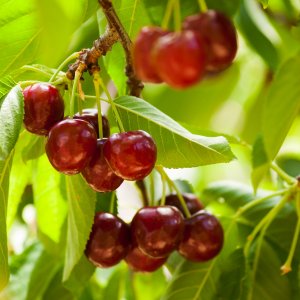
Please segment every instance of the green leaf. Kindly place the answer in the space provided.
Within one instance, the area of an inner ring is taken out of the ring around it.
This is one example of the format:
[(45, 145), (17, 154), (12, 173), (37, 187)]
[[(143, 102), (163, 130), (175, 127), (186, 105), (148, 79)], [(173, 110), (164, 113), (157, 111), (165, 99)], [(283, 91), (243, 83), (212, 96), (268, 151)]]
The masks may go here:
[(0, 192), (0, 255), (0, 291), (6, 285), (9, 277), (8, 270), (7, 238), (6, 225), (7, 203), (9, 184), (9, 177), (13, 154), (13, 150), (17, 141), (21, 127), (23, 118), (23, 96), (19, 86), (15, 86), (9, 93), (0, 105)]
[(0, 106), (1, 104), (1, 103), (4, 98), (9, 92), (16, 84), (16, 83), (12, 78), (11, 76), (4, 76), (4, 77), (0, 79)]
[(0, 297), (4, 294), (8, 297), (7, 299), (29, 300), (34, 299), (39, 299), (42, 295), (58, 269), (55, 258), (50, 255), (42, 248), (40, 244), (33, 244), (26, 249), (22, 254), (13, 257), (10, 265), (11, 273), (11, 282)]
[(93, 274), (95, 270), (95, 266), (90, 262), (87, 259), (85, 255), (83, 255), (80, 259), (76, 266), (73, 269), (67, 281), (64, 282), (64, 286), (69, 290), (76, 296), (80, 296), (84, 288)]
[(3, 101), (0, 108), (0, 162), (4, 162), (14, 147), (17, 141), (21, 127), (23, 119), (23, 95), (21, 90), (19, 86), (15, 86), (9, 93)]
[[(250, 44), (254, 49), (266, 62), (272, 70), (276, 69), (279, 62), (279, 54), (276, 45), (278, 35), (275, 31), (271, 26), (267, 18), (261, 10), (259, 6), (255, 0), (243, 0), (240, 7), (240, 11), (238, 19), (238, 24), (243, 34)], [(267, 27), (270, 31), (265, 30)], [(271, 31), (274, 34), (270, 34)]]
[(24, 130), (20, 135), (15, 147), (15, 152), (12, 165), (11, 172), (9, 179), (9, 191), (7, 211), (7, 225), (8, 231), (12, 225), (20, 202), (24, 191), (26, 186), (31, 183), (32, 167), (31, 163), (25, 164), (22, 158), (22, 150), (24, 146), (31, 138), (31, 134), (30, 134)]
[(55, 275), (52, 279), (42, 297), (43, 300), (51, 300), (55, 299), (64, 300), (74, 300), (74, 296), (72, 294), (68, 289), (63, 286), (62, 279), (62, 274), (63, 270), (61, 268)]
[(259, 135), (255, 142), (253, 146), (252, 155), (252, 166), (253, 168), (251, 176), (252, 183), (254, 190), (255, 191), (256, 191), (261, 181), (270, 167), (270, 164), (267, 155), (265, 151), (264, 142), (261, 135)]
[[(54, 0), (50, 1), (46, 0), (35, 1), (36, 13), (39, 25), (42, 30), (42, 34), (40, 36), (40, 49), (39, 53), (43, 62), (42, 63), (55, 65), (65, 58), (68, 51), (68, 47), (70, 43), (72, 35), (74, 32), (84, 20), (88, 6), (88, 0), (79, 0), (75, 2)], [(56, 46), (49, 51), (49, 45), (54, 45)]]
[(154, 139), (158, 149), (158, 156), (157, 163), (169, 168), (177, 168), (192, 167), (223, 162), (228, 162), (234, 157), (226, 139), (222, 137), (206, 137), (192, 134), (172, 119), (145, 101), (135, 97), (126, 96), (115, 99), (115, 103), (121, 116), (125, 130), (137, 130), (139, 129), (147, 131)]
[(32, 182), (34, 197), (34, 202), (37, 214), (38, 231), (41, 234), (40, 239), (48, 251), (54, 254), (61, 255), (61, 243), (64, 238), (63, 226), (65, 222), (67, 213), (67, 204), (63, 193), (60, 188), (63, 181), (63, 175), (56, 171), (49, 162), (47, 156), (44, 155), (33, 163), (33, 184)]
[[(249, 288), (245, 291), (247, 296), (247, 300), (253, 300), (260, 299), (271, 300), (292, 299), (293, 292), (291, 284), (286, 276), (282, 276), (280, 272), (280, 268), (282, 264), (277, 254), (275, 249), (268, 243), (261, 239), (261, 242), (257, 241), (255, 249), (254, 258), (250, 261), (251, 267), (249, 276), (251, 277), (246, 279), (250, 281)], [(255, 252), (259, 251), (258, 254)]]
[(36, 16), (34, 9), (34, 0), (25, 1), (19, 0), (12, 0), (10, 1), (1, 1), (0, 10), (1, 19), (0, 20), (0, 50), (1, 54), (0, 59), (0, 76), (5, 75), (22, 66), (22, 65), (32, 63), (37, 56), (38, 48), (38, 38), (41, 31), (37, 23)]
[(22, 154), (22, 158), (25, 163), (26, 163), (31, 160), (39, 158), (39, 157), (45, 153), (45, 137), (36, 135), (30, 134), (30, 137), (27, 143), (28, 144), (23, 145)]
[(298, 73), (300, 66), (300, 54), (288, 60), (281, 66), (276, 75), (274, 80), (271, 85), (267, 99), (263, 115), (263, 130), (262, 130), (265, 149), (268, 156), (269, 161), (271, 161), (275, 158), (283, 143), (294, 120), (298, 113), (300, 106), (300, 87), (298, 79)]
[(67, 239), (65, 259), (65, 264), (63, 276), (63, 280), (66, 281), (74, 268), (80, 260), (84, 252), (85, 248), (92, 226), (94, 217), (96, 198), (96, 193), (88, 186), (80, 175), (76, 175), (74, 176), (66, 176), (66, 187), (68, 202), (68, 218)]

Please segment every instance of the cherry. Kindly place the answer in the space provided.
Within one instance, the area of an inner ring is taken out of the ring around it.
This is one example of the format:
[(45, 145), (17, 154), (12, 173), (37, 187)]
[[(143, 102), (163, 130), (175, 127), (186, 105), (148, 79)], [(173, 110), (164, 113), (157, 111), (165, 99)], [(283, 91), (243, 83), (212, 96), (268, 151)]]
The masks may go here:
[(194, 261), (206, 261), (213, 258), (221, 251), (223, 244), (223, 231), (222, 227), (217, 218), (205, 211), (200, 211), (188, 219), (185, 219), (185, 226), (183, 236), (178, 249), (179, 253), (187, 259)]
[(115, 190), (120, 186), (123, 181), (123, 179), (117, 176), (112, 170), (109, 166), (103, 155), (103, 148), (107, 140), (108, 139), (97, 139), (97, 149), (93, 157), (85, 168), (83, 169), (82, 174), (85, 179), (90, 186), (96, 191), (101, 192), (107, 192)]
[(47, 83), (37, 83), (27, 87), (23, 90), (24, 102), (24, 124), (26, 129), (30, 132), (40, 135), (47, 135), (52, 126), (63, 119), (64, 113), (64, 103), (62, 97), (61, 97), (57, 88)]
[(128, 265), (133, 271), (140, 272), (152, 272), (158, 269), (167, 261), (168, 257), (156, 258), (154, 258), (145, 254), (136, 246), (132, 246), (129, 252), (125, 258), (125, 260)]
[(228, 17), (221, 13), (213, 10), (210, 10), (204, 13), (187, 17), (183, 23), (183, 30), (193, 30), (204, 43), (207, 62), (206, 69), (213, 72), (220, 71), (228, 67), (232, 62), (235, 57), (237, 50), (237, 36), (235, 28), (231, 21)]
[(66, 174), (74, 174), (78, 173), (84, 169), (95, 152), (96, 151), (97, 141), (96, 133), (93, 126), (89, 123), (83, 120), (66, 119), (53, 126), (49, 133), (46, 145), (46, 152), (50, 162), (56, 170)]
[(161, 78), (157, 74), (152, 62), (151, 52), (154, 45), (158, 38), (163, 36), (168, 33), (159, 27), (153, 27), (147, 26), (142, 28), (137, 37), (133, 45), (133, 54), (134, 68), (136, 73), (141, 80), (147, 82), (158, 83), (162, 82)]
[(155, 257), (164, 257), (170, 254), (178, 245), (180, 241), (184, 226), (183, 217), (180, 211), (176, 207), (170, 206), (154, 206), (152, 207), (144, 207), (137, 212), (132, 221), (131, 226), (131, 232), (132, 240), (136, 241), (137, 244), (141, 251), (150, 256)]
[(143, 131), (140, 130), (136, 131), (131, 131), (114, 134), (110, 136), (104, 146), (104, 156), (110, 166), (117, 175), (122, 178), (128, 180), (140, 180), (147, 176), (152, 170), (156, 161), (157, 151), (156, 146), (151, 136)]
[[(99, 138), (98, 119), (98, 113), (97, 109), (84, 109), (81, 114), (78, 113), (74, 115), (73, 119), (79, 119), (84, 120), (90, 123), (94, 127), (97, 134), (98, 139)], [(103, 137), (109, 137), (110, 133), (110, 128), (108, 119), (103, 115), (102, 116), (102, 123)]]
[(168, 84), (172, 87), (180, 89), (188, 87), (195, 84), (203, 77), (205, 69), (205, 58), (203, 46), (196, 34), (192, 31), (184, 31), (182, 32), (172, 32), (158, 39), (153, 50), (153, 62), (159, 76)]
[[(190, 193), (183, 193), (182, 196), (187, 206), (189, 211), (192, 215), (200, 210), (204, 209), (204, 206), (200, 201), (194, 194)], [(185, 213), (177, 194), (171, 194), (167, 196), (166, 197), (165, 204), (168, 205), (177, 207), (182, 213), (184, 216), (185, 214)]]
[(89, 260), (94, 264), (99, 267), (105, 268), (110, 267), (119, 263), (126, 255), (129, 249), (130, 243), (130, 233), (129, 226), (122, 220), (116, 216), (109, 213), (103, 212), (98, 212), (94, 218), (94, 222), (90, 236), (86, 248), (85, 253)]

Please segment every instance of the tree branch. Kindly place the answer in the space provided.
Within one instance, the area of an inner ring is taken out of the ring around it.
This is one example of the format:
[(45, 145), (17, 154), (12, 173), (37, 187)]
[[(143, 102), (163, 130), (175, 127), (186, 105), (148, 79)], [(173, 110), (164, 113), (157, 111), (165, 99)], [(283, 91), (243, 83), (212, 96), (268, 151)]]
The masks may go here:
[(132, 43), (113, 7), (111, 0), (98, 0), (108, 21), (108, 26), (106, 32), (95, 41), (93, 47), (90, 49), (83, 49), (80, 53), (80, 55), (76, 62), (70, 65), (66, 75), (70, 80), (74, 80), (76, 70), (82, 73), (88, 71), (92, 75), (96, 72), (100, 72), (100, 68), (98, 64), (98, 60), (101, 56), (105, 56), (107, 52), (111, 50), (112, 46), (117, 42), (120, 41), (125, 52), (126, 64), (125, 74), (128, 77), (127, 84), (129, 88), (129, 94), (134, 96), (139, 97), (143, 88), (143, 84), (137, 77), (133, 68), (133, 62), (131, 50), (132, 46)]
[(129, 89), (129, 93), (134, 96), (139, 97), (143, 88), (143, 84), (137, 77), (134, 71), (133, 66), (133, 62), (131, 49), (132, 47), (132, 43), (118, 16), (115, 11), (113, 6), (111, 0), (97, 0), (101, 6), (110, 26), (115, 29), (119, 37), (119, 39), (123, 47), (125, 53), (126, 61), (126, 66), (125, 73), (128, 78), (127, 82)]

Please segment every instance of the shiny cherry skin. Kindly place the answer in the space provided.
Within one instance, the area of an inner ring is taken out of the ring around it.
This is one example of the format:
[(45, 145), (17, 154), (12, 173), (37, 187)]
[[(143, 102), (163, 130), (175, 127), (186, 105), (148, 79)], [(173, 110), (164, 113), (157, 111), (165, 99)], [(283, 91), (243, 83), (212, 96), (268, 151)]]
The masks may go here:
[(108, 192), (116, 190), (122, 183), (123, 179), (117, 176), (112, 170), (109, 166), (103, 155), (103, 149), (105, 142), (106, 144), (107, 139), (97, 139), (97, 149), (93, 157), (85, 168), (83, 169), (82, 174), (87, 182), (95, 191), (100, 192)]
[(205, 58), (203, 46), (196, 34), (192, 31), (185, 31), (181, 32), (172, 32), (158, 39), (153, 50), (153, 63), (158, 74), (162, 79), (165, 82), (173, 88), (182, 89), (189, 87), (195, 84), (203, 77), (205, 69)]
[(206, 261), (211, 259), (218, 255), (222, 248), (224, 235), (222, 226), (221, 225), (217, 218), (205, 211), (200, 211), (188, 219), (185, 219), (185, 226), (183, 236), (178, 248), (179, 253), (187, 259), (192, 261), (199, 262)]
[(95, 153), (97, 144), (97, 137), (93, 126), (89, 123), (83, 120), (66, 119), (53, 126), (49, 133), (46, 145), (46, 152), (50, 162), (55, 169), (63, 173), (71, 175), (72, 174), (76, 174), (82, 171), (86, 166)]
[(125, 257), (129, 250), (130, 244), (130, 232), (129, 225), (125, 223), (122, 219), (109, 213), (103, 212), (98, 212), (94, 218), (94, 222), (90, 236), (87, 244), (85, 253), (89, 260), (95, 265), (102, 268), (107, 268), (113, 266), (117, 264)]
[(104, 146), (104, 155), (108, 163), (114, 172), (120, 177), (126, 180), (141, 180), (150, 174), (155, 164), (157, 155), (157, 151), (155, 143), (151, 136), (147, 133), (138, 129), (137, 131), (131, 131), (114, 134), (110, 136)]
[(144, 253), (136, 246), (132, 246), (129, 252), (125, 258), (125, 261), (132, 270), (136, 272), (153, 272), (158, 269), (167, 261), (168, 257), (156, 258), (149, 256)]
[[(84, 109), (82, 112), (82, 114), (76, 113), (73, 118), (75, 119), (79, 119), (84, 120), (88, 122), (94, 127), (97, 134), (98, 139), (99, 137), (98, 118), (98, 113), (97, 109)], [(108, 119), (103, 115), (102, 116), (102, 123), (103, 137), (109, 137), (110, 133), (110, 128)]]
[(155, 206), (151, 207), (144, 207), (137, 212), (132, 221), (131, 226), (131, 234), (132, 240), (135, 240), (140, 250), (146, 254), (153, 257), (164, 257), (170, 254), (179, 244), (184, 227), (184, 223), (182, 214), (176, 207), (170, 206)]
[[(197, 195), (195, 195), (191, 193), (183, 193), (182, 196), (186, 204), (189, 211), (192, 215), (201, 210), (204, 209), (204, 206), (196, 196)], [(184, 216), (185, 214), (185, 213), (177, 194), (171, 194), (167, 196), (166, 195), (165, 204), (167, 205), (174, 206), (178, 208), (182, 213)]]
[(167, 34), (168, 33), (159, 27), (144, 26), (138, 34), (138, 35), (133, 45), (133, 53), (132, 51), (133, 56), (134, 68), (136, 73), (141, 80), (145, 82), (156, 83), (161, 83), (162, 79), (158, 75), (153, 65), (152, 58), (152, 50), (155, 43), (157, 39)]
[(24, 102), (24, 125), (27, 130), (32, 133), (40, 135), (47, 135), (53, 125), (62, 120), (64, 115), (64, 103), (62, 98), (57, 88), (54, 86), (47, 83), (36, 83), (27, 87), (23, 90)]
[(204, 13), (187, 17), (183, 23), (183, 30), (193, 30), (203, 42), (205, 49), (206, 61), (207, 59), (206, 70), (214, 72), (220, 71), (228, 67), (232, 62), (236, 55), (237, 49), (237, 35), (235, 27), (229, 18), (222, 13), (212, 10), (210, 10)]

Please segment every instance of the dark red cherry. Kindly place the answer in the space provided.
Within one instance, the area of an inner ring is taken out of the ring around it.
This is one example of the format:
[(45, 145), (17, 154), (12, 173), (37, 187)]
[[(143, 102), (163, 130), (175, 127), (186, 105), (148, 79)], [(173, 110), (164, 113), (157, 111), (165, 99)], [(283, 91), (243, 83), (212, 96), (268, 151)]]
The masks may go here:
[(24, 100), (24, 124), (26, 129), (31, 132), (40, 135), (47, 135), (52, 126), (63, 119), (64, 113), (64, 103), (62, 97), (61, 97), (57, 88), (47, 83), (37, 83), (27, 87), (23, 90)]
[(206, 69), (213, 72), (220, 71), (228, 67), (232, 62), (236, 55), (237, 49), (237, 34), (234, 25), (228, 17), (221, 13), (213, 10), (210, 10), (204, 13), (187, 17), (183, 23), (183, 30), (193, 30), (199, 37), (202, 40), (205, 47), (205, 52), (207, 64), (206, 65)]
[(221, 251), (223, 244), (223, 230), (221, 225), (217, 218), (205, 211), (200, 211), (188, 219), (185, 219), (185, 226), (183, 236), (178, 248), (179, 253), (187, 259), (193, 261), (199, 262), (208, 260), (213, 258)]
[(159, 76), (168, 84), (172, 87), (180, 89), (186, 88), (195, 84), (203, 77), (205, 69), (205, 58), (203, 46), (193, 31), (185, 31), (181, 32), (172, 32), (158, 39), (153, 50), (153, 63)]
[(142, 252), (137, 246), (132, 246), (131, 250), (129, 252), (125, 258), (125, 260), (128, 265), (133, 271), (140, 272), (153, 272), (158, 269), (167, 261), (168, 257), (156, 258), (151, 257)]
[(105, 159), (103, 155), (103, 149), (105, 142), (106, 144), (107, 139), (97, 139), (97, 149), (93, 157), (85, 168), (83, 169), (82, 174), (85, 179), (90, 186), (96, 191), (101, 192), (107, 192), (116, 190), (120, 186), (123, 181), (123, 179), (117, 176), (112, 170)]
[(120, 177), (127, 180), (140, 180), (147, 176), (152, 170), (156, 161), (157, 151), (156, 146), (151, 136), (143, 131), (139, 130), (137, 131), (131, 131), (114, 134), (110, 136), (104, 146), (104, 155), (112, 170)]
[(75, 174), (81, 172), (86, 166), (95, 153), (97, 144), (97, 137), (93, 126), (89, 123), (83, 120), (66, 119), (53, 126), (49, 133), (46, 145), (46, 152), (49, 160), (53, 167), (59, 171), (66, 174)]
[(133, 54), (134, 68), (136, 73), (141, 80), (147, 82), (158, 83), (162, 82), (161, 78), (157, 74), (152, 62), (151, 53), (153, 46), (159, 37), (162, 37), (168, 33), (159, 27), (153, 27), (147, 26), (142, 28), (137, 37), (133, 45)]
[[(98, 119), (98, 113), (97, 109), (84, 109), (81, 114), (78, 113), (74, 115), (73, 119), (79, 119), (84, 120), (90, 123), (94, 127), (97, 134), (98, 139), (99, 138)], [(103, 137), (109, 137), (110, 133), (110, 128), (108, 119), (103, 115), (102, 116), (102, 123)]]
[[(192, 215), (199, 211), (200, 210), (204, 209), (204, 206), (200, 201), (194, 194), (190, 193), (183, 193), (182, 196), (187, 206), (189, 211)], [(176, 195), (178, 194), (171, 194), (167, 196), (166, 197), (165, 204), (168, 205), (177, 207), (182, 213), (184, 216), (185, 214), (185, 213), (178, 196)]]
[(129, 226), (122, 220), (116, 216), (109, 213), (99, 212), (94, 216), (94, 222), (88, 243), (87, 244), (85, 253), (89, 260), (94, 264), (99, 267), (105, 268), (110, 267), (119, 263), (126, 255), (129, 249), (130, 243), (130, 233)]
[(169, 255), (178, 246), (184, 227), (183, 217), (180, 211), (176, 207), (170, 206), (155, 206), (151, 207), (144, 207), (137, 212), (132, 221), (131, 226), (131, 232), (132, 240), (136, 241), (137, 244), (141, 251), (150, 256), (155, 257), (163, 257)]

